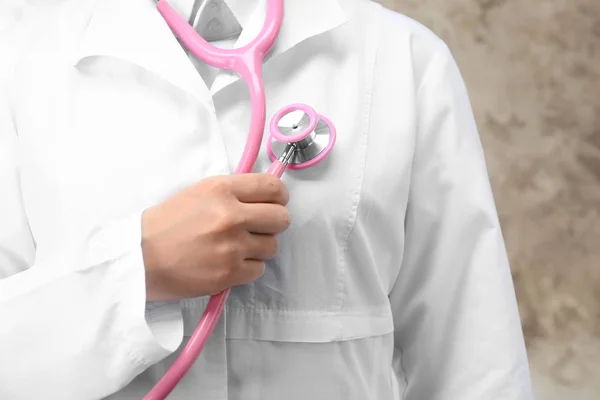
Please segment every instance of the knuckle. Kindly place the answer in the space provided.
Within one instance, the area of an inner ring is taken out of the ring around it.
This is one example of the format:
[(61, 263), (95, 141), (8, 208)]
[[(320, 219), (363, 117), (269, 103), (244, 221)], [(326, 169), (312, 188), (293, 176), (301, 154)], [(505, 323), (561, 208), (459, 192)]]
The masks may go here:
[(224, 242), (217, 245), (215, 251), (219, 261), (219, 264), (223, 265), (226, 268), (232, 268), (236, 266), (236, 262), (240, 259), (241, 252), (238, 245), (232, 242)]
[(216, 206), (213, 212), (213, 220), (216, 225), (216, 230), (221, 232), (225, 232), (240, 226), (244, 221), (244, 214), (239, 212), (230, 204), (226, 205)]
[(225, 176), (218, 176), (209, 178), (201, 182), (204, 184), (204, 189), (209, 192), (223, 195), (231, 192), (231, 183), (229, 179)]
[(238, 267), (242, 257), (242, 250), (240, 245), (236, 242), (232, 242), (227, 246), (225, 254), (227, 263), (231, 265), (234, 269)]

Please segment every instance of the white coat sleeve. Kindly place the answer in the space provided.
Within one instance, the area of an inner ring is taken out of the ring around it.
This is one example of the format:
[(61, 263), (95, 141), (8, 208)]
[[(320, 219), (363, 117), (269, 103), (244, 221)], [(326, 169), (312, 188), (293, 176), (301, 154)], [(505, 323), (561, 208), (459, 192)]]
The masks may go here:
[(395, 335), (395, 367), (402, 383), (406, 385), (403, 400), (528, 400), (533, 398), (523, 336), (511, 274), (479, 136), (464, 83), (456, 64), (446, 45), (441, 43), (425, 71), (417, 93), (418, 125), (405, 228), (405, 247), (399, 275), (390, 295), (394, 315)]
[(35, 244), (30, 231), (19, 183), (18, 141), (5, 93), (0, 90), (0, 399), (20, 400), (41, 399), (85, 400), (102, 398), (120, 389), (149, 366), (164, 358), (178, 347), (182, 338), (182, 321), (179, 307), (170, 304), (147, 311), (145, 301), (145, 280), (141, 244), (141, 211), (125, 219), (100, 227), (70, 243), (68, 254), (56, 254), (35, 263)]

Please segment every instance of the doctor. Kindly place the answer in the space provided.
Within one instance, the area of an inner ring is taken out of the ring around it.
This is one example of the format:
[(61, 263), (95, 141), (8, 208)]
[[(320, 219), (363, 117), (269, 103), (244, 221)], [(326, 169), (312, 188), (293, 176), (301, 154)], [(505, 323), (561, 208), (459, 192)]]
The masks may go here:
[[(251, 109), (245, 85), (234, 75), (190, 60), (150, 0), (59, 0), (36, 4), (10, 3), (13, 20), (0, 31), (2, 66), (0, 97), (0, 400), (140, 399), (165, 372), (201, 317), (208, 295), (234, 285), (226, 310), (202, 355), (168, 399), (240, 400), (319, 399), (369, 400), (527, 400), (532, 398), (527, 360), (508, 262), (480, 143), (463, 80), (446, 45), (420, 24), (365, 0), (288, 0), (279, 39), (264, 66), (268, 118), (286, 103), (306, 102), (335, 123), (338, 133), (337, 145), (328, 160), (310, 169), (285, 173), (282, 183), (263, 174), (270, 162), (263, 148), (253, 175), (231, 176), (245, 141)], [(254, 37), (263, 24), (265, 1), (227, 0), (213, 2), (219, 22), (214, 29), (200, 26), (220, 46), (238, 46)], [(171, 3), (188, 18), (194, 2), (181, 0)]]

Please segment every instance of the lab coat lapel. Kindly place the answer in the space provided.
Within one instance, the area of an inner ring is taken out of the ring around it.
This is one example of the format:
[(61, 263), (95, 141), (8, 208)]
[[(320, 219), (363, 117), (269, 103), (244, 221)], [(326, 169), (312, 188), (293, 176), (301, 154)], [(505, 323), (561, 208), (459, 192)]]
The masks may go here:
[[(223, 70), (219, 72), (209, 91), (204, 82), (188, 59), (185, 53), (156, 9), (154, 2), (147, 0), (96, 0), (89, 20), (74, 56), (75, 66), (86, 57), (103, 55), (119, 58), (136, 64), (154, 73), (192, 95), (198, 100), (208, 104), (212, 104), (211, 96), (238, 80), (239, 76), (234, 72)], [(344, 24), (348, 18), (338, 0), (285, 0), (284, 20), (274, 47), (264, 60), (266, 64), (305, 40)], [(250, 42), (262, 28), (266, 13), (267, 1), (225, 0), (244, 29), (234, 46), (240, 47)]]
[(212, 97), (204, 82), (188, 59), (185, 53), (156, 9), (154, 2), (143, 0), (96, 0), (92, 9), (89, 22), (85, 28), (74, 55), (73, 64), (76, 65), (84, 59), (93, 56), (108, 56), (118, 58), (135, 64), (159, 76), (167, 81), (192, 95), (196, 99), (212, 107)]
[[(335, 28), (345, 23), (349, 19), (338, 0), (285, 0), (284, 5), (284, 20), (274, 47), (265, 59), (265, 65), (301, 42)], [(244, 29), (234, 47), (240, 47), (247, 44), (255, 38), (262, 28), (265, 19), (267, 7), (267, 0), (258, 0), (257, 5), (250, 9), (249, 4), (254, 3), (247, 0), (225, 0)], [(239, 76), (234, 72), (223, 70), (217, 76), (210, 89), (213, 95), (229, 85), (239, 80)]]

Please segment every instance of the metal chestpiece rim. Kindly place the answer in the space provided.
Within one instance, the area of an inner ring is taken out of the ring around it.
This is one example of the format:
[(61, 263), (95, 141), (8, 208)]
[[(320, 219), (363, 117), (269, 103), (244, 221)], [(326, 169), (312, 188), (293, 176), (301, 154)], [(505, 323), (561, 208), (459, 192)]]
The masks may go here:
[(281, 155), (290, 143), (296, 144), (294, 154), (289, 158), (288, 168), (294, 170), (307, 168), (316, 164), (324, 159), (332, 149), (336, 138), (336, 132), (332, 123), (325, 117), (316, 113), (311, 107), (303, 104), (294, 104), (283, 108), (274, 115), (271, 121), (271, 137), (267, 144), (267, 150), (270, 158), (273, 162)]

